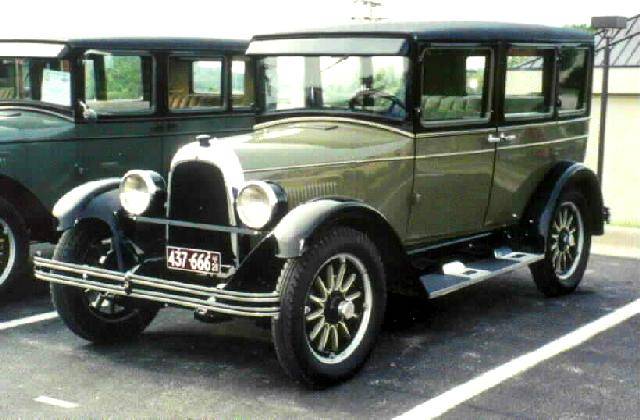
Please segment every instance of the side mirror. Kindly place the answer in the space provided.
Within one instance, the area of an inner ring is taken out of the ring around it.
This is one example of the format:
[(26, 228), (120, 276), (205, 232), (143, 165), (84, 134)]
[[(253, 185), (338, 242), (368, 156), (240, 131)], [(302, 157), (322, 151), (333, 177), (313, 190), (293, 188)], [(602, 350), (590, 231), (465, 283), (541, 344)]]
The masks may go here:
[(79, 104), (82, 110), (82, 115), (85, 120), (91, 122), (95, 122), (98, 118), (96, 111), (92, 109), (82, 101), (78, 101)]

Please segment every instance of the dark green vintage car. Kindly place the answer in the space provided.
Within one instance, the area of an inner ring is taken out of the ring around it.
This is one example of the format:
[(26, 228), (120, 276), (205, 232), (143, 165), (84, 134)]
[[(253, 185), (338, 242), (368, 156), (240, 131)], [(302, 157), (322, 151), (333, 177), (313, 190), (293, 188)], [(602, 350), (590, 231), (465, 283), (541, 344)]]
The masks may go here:
[(303, 33), (254, 37), (246, 53), (257, 58), (258, 121), (252, 133), (220, 140), (203, 134), (174, 155), (168, 179), (148, 170), (131, 170), (123, 178), (84, 186), (67, 194), (57, 203), (59, 227), (64, 232), (53, 259), (36, 258), (36, 277), (51, 282), (53, 301), (62, 319), (79, 336), (98, 343), (131, 338), (144, 330), (162, 305), (193, 309), (199, 320), (215, 322), (234, 316), (270, 319), (275, 350), (284, 369), (297, 381), (316, 387), (347, 379), (362, 366), (373, 347), (382, 322), (388, 293), (418, 294), (434, 298), (521, 267), (530, 266), (536, 285), (548, 297), (572, 292), (581, 281), (589, 255), (591, 235), (603, 234), (606, 213), (596, 176), (582, 164), (588, 133), (594, 38), (581, 31), (524, 25), (459, 23), (419, 23), (348, 27)]
[(144, 168), (167, 174), (172, 155), (196, 133), (207, 131), (222, 136), (249, 131), (254, 122), (254, 67), (244, 54), (248, 43), (243, 41), (192, 39), (82, 39), (66, 41), (0, 41), (0, 223), (3, 229), (0, 238), (0, 293), (17, 281), (27, 265), (29, 240), (56, 242), (57, 238), (52, 210), (54, 202), (72, 188), (88, 181), (122, 175), (127, 169)]

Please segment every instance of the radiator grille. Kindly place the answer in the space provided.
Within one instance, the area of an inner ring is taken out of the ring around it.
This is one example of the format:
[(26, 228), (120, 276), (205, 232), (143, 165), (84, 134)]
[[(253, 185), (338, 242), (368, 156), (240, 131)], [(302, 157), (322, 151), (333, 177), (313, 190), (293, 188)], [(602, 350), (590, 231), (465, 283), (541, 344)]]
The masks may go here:
[[(173, 170), (171, 178), (169, 209), (168, 215), (170, 219), (197, 223), (212, 224), (229, 226), (228, 200), (223, 175), (219, 168), (209, 163), (193, 161), (178, 164)], [(213, 232), (196, 229), (173, 227), (169, 227), (168, 244), (175, 246), (211, 250), (221, 252), (223, 264), (232, 264), (234, 257), (231, 244), (231, 235), (223, 232)]]

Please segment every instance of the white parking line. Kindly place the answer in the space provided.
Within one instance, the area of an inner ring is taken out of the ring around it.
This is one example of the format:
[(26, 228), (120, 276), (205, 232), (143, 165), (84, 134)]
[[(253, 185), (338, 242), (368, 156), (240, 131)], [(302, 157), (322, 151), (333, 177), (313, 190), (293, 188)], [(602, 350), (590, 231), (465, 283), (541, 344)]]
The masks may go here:
[(50, 405), (68, 409), (75, 408), (79, 407), (79, 404), (58, 399), (46, 396), (40, 396), (36, 398), (35, 397), (34, 401)]
[(455, 387), (419, 405), (396, 418), (404, 420), (411, 419), (433, 419), (443, 414), (464, 402), (537, 365), (563, 352), (573, 348), (592, 338), (598, 334), (611, 328), (623, 322), (640, 313), (640, 298), (598, 319), (531, 352), (527, 353), (489, 371), (465, 383)]
[(24, 325), (31, 324), (57, 318), (58, 314), (54, 311), (17, 319), (0, 323), (0, 331), (10, 329)]

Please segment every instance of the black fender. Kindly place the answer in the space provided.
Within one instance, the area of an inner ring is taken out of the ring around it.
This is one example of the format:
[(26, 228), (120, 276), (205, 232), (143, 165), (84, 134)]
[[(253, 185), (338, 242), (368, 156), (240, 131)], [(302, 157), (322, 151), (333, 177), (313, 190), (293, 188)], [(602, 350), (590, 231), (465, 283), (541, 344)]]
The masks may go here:
[[(381, 213), (376, 209), (367, 204), (360, 201), (336, 199), (319, 199), (310, 201), (297, 206), (281, 219), (271, 233), (276, 243), (276, 256), (280, 258), (295, 258), (301, 256), (305, 251), (310, 238), (321, 228), (330, 224), (342, 221), (348, 221), (347, 225), (362, 229), (366, 232), (382, 238), (384, 243), (401, 248), (401, 242), (396, 232)], [(373, 241), (377, 242), (374, 236)]]
[(101, 180), (88, 182), (73, 189), (60, 198), (54, 207), (53, 214), (57, 221), (57, 231), (63, 232), (72, 228), (83, 221), (96, 220), (104, 222), (108, 227), (111, 233), (119, 267), (124, 268), (124, 248), (128, 242), (123, 231), (121, 213), (121, 206), (119, 196), (119, 185), (122, 178), (108, 178)]
[(589, 215), (588, 219), (590, 232), (595, 235), (600, 235), (604, 233), (605, 213), (603, 198), (598, 179), (595, 173), (583, 164), (572, 162), (561, 162), (549, 170), (533, 195), (526, 210), (524, 220), (529, 226), (528, 231), (533, 234), (538, 244), (542, 246), (546, 244), (549, 228), (557, 202), (563, 190), (569, 186), (579, 189), (587, 200)]

